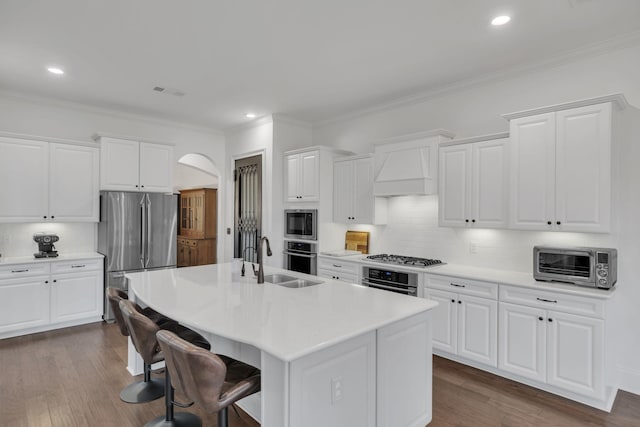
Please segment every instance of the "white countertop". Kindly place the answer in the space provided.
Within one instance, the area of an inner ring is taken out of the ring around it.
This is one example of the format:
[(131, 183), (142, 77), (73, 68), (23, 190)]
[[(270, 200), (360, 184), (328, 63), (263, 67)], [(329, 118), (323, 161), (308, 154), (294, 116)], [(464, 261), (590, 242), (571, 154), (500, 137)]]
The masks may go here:
[(196, 329), (255, 346), (282, 360), (289, 361), (419, 313), (430, 310), (437, 305), (434, 301), (412, 297), (270, 267), (265, 267), (265, 274), (280, 273), (312, 280), (323, 280), (322, 284), (308, 287), (291, 289), (269, 283), (257, 284), (250, 267), (246, 277), (240, 277), (239, 273), (232, 272), (233, 263), (133, 273), (125, 275), (131, 280), (130, 289), (141, 302), (172, 318)]
[(612, 297), (617, 285), (609, 290), (579, 286), (568, 284), (536, 281), (531, 273), (476, 267), (453, 264), (447, 264), (439, 266), (431, 267), (427, 269), (422, 269), (425, 273), (450, 276), (462, 278), (480, 280), (505, 285), (510, 285), (555, 292), (559, 292), (567, 294), (606, 299)]
[(58, 257), (46, 258), (36, 258), (32, 255), (28, 256), (10, 257), (0, 257), (0, 264), (22, 264), (38, 262), (48, 262), (65, 261), (85, 259), (94, 259), (103, 258), (102, 254), (95, 252), (87, 252), (85, 253), (60, 253)]

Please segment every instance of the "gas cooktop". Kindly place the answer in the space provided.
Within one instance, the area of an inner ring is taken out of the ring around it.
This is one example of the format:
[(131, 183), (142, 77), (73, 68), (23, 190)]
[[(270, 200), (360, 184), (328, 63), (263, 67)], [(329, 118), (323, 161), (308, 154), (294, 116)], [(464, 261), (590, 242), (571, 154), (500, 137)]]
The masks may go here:
[(371, 255), (366, 257), (367, 260), (377, 262), (404, 266), (428, 268), (428, 267), (445, 264), (440, 260), (434, 259), (422, 258), (388, 254), (380, 254), (378, 255)]

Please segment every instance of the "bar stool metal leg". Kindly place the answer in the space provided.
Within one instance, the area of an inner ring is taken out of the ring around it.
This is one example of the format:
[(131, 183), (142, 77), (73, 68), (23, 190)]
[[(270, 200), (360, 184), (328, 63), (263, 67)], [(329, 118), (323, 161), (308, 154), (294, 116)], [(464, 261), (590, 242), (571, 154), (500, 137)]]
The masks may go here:
[(202, 421), (197, 415), (186, 412), (182, 412), (174, 413), (174, 388), (172, 387), (168, 368), (165, 371), (165, 384), (164, 388), (165, 400), (165, 415), (158, 417), (147, 423), (144, 427), (202, 427)]
[(161, 379), (155, 379), (151, 378), (151, 365), (144, 363), (144, 380), (133, 383), (122, 390), (120, 394), (120, 399), (125, 402), (130, 403), (144, 403), (153, 401), (163, 396), (165, 392), (164, 389), (164, 381)]

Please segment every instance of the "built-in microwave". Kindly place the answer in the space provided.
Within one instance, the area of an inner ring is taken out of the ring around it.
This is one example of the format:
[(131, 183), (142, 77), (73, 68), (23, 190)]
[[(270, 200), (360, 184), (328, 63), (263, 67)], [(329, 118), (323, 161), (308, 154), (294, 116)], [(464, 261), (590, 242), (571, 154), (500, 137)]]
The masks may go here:
[(284, 234), (286, 238), (294, 239), (317, 240), (317, 209), (287, 209), (285, 212)]
[(534, 279), (542, 281), (553, 281), (585, 286), (609, 289), (614, 286), (617, 280), (617, 250), (610, 248), (591, 248), (583, 247), (565, 248), (541, 246), (535, 246), (534, 251)]

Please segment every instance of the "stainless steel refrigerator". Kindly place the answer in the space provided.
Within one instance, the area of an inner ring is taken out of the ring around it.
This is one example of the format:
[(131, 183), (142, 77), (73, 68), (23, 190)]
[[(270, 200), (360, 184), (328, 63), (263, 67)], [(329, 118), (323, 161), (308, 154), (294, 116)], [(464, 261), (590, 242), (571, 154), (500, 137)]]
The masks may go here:
[[(103, 191), (100, 195), (100, 222), (98, 226), (98, 251), (105, 256), (105, 287), (112, 287), (128, 290), (127, 280), (124, 273), (156, 269), (172, 268), (176, 266), (177, 210), (177, 195), (169, 195), (158, 193), (148, 193)], [(115, 320), (105, 293), (104, 320), (109, 322)]]

